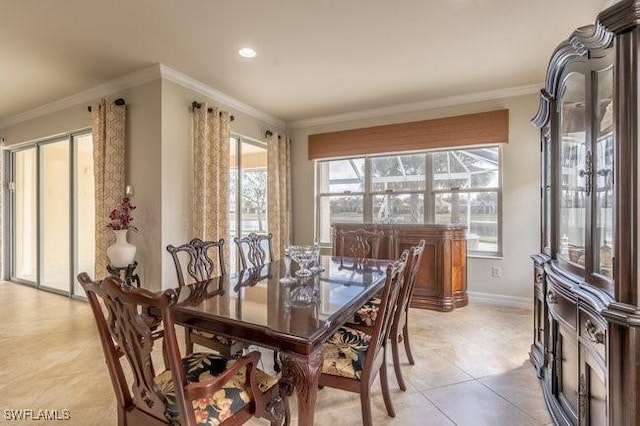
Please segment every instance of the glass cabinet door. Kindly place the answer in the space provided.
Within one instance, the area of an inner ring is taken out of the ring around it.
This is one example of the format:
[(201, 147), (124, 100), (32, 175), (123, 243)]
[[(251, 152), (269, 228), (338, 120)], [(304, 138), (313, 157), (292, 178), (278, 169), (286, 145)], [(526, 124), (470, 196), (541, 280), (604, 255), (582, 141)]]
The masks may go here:
[(594, 105), (595, 128), (593, 170), (593, 186), (595, 231), (593, 240), (594, 272), (607, 277), (612, 277), (614, 237), (613, 224), (614, 213), (613, 208), (615, 203), (613, 183), (614, 177), (614, 146), (613, 123), (613, 68), (609, 67), (603, 71), (595, 72), (593, 79), (596, 85), (596, 97)]
[(573, 72), (567, 75), (563, 83), (562, 94), (558, 104), (560, 115), (559, 131), (560, 149), (558, 166), (559, 170), (559, 186), (558, 249), (558, 257), (573, 264), (585, 266), (585, 230), (587, 199), (585, 184), (589, 175), (586, 169), (587, 159), (587, 150), (585, 114), (585, 74)]

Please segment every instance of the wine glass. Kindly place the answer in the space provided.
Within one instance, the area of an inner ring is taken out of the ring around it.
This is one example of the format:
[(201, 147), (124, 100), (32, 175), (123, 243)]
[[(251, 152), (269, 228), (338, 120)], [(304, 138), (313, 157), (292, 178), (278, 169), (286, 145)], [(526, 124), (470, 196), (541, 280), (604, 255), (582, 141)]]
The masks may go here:
[(280, 278), (279, 281), (284, 284), (291, 284), (296, 282), (295, 278), (291, 276), (290, 272), (291, 264), (291, 255), (290, 250), (291, 246), (287, 243), (284, 248), (284, 260), (285, 268), (286, 272), (285, 277)]
[(307, 277), (302, 279), (300, 285), (296, 286), (291, 290), (290, 295), (290, 302), (291, 306), (298, 307), (305, 307), (310, 306), (318, 302), (317, 292), (315, 288), (315, 277)]
[(290, 254), (292, 259), (299, 265), (299, 269), (295, 273), (296, 276), (303, 278), (313, 275), (311, 271), (308, 268), (309, 264), (312, 262), (315, 257), (315, 250), (313, 246), (305, 245), (294, 245), (290, 247)]

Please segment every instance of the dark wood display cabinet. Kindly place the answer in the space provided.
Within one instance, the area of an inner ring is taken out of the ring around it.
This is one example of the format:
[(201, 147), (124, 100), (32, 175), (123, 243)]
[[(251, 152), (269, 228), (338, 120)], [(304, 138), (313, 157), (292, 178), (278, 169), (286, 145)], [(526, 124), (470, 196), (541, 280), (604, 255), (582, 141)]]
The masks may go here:
[(466, 230), (466, 225), (414, 224), (341, 223), (332, 224), (334, 254), (340, 253), (339, 241), (336, 237), (338, 230), (347, 230), (351, 231), (361, 228), (371, 231), (382, 231), (383, 235), (378, 253), (378, 259), (395, 259), (399, 258), (403, 250), (416, 245), (423, 239), (426, 243), (422, 258), (421, 265), (412, 298), (411, 306), (413, 307), (443, 311), (449, 311), (468, 304), (467, 283)]
[(530, 357), (541, 381), (544, 397), (554, 422), (560, 425), (640, 425), (640, 324), (638, 243), (640, 223), (639, 116), (640, 0), (622, 0), (600, 13), (594, 25), (579, 28), (553, 52), (548, 68), (539, 110), (532, 122), (541, 130), (541, 252), (533, 255), (534, 326)]

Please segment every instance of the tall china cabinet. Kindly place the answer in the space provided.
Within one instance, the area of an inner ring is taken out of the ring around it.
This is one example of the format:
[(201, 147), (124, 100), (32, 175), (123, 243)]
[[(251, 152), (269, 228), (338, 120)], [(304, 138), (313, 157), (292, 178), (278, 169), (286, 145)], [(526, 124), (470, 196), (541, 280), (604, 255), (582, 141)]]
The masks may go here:
[(554, 423), (563, 425), (640, 425), (640, 349), (639, 262), (640, 156), (638, 127), (640, 94), (640, 0), (619, 2), (599, 14), (594, 25), (579, 28), (553, 52), (546, 76), (545, 88), (541, 92), (540, 109), (532, 121), (541, 131), (541, 252), (533, 255), (534, 283), (534, 329), (530, 355), (542, 384), (543, 393)]

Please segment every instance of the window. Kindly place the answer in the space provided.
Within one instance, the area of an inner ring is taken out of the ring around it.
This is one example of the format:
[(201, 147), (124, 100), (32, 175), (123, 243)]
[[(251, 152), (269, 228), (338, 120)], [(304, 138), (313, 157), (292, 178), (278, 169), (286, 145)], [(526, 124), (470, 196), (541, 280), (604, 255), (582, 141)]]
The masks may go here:
[(252, 232), (259, 233), (268, 233), (267, 214), (267, 151), (266, 144), (239, 136), (233, 136), (230, 140), (229, 216), (230, 220), (229, 232), (230, 264), (231, 271), (236, 271), (238, 267), (238, 256), (233, 239), (237, 236), (243, 237)]
[(501, 183), (500, 174), (500, 146), (485, 147), (378, 156), (369, 156), (317, 162), (317, 235), (322, 243), (331, 243), (331, 222), (352, 222), (435, 223), (441, 224), (464, 223), (468, 228), (468, 251), (472, 254), (501, 255), (500, 226)]

